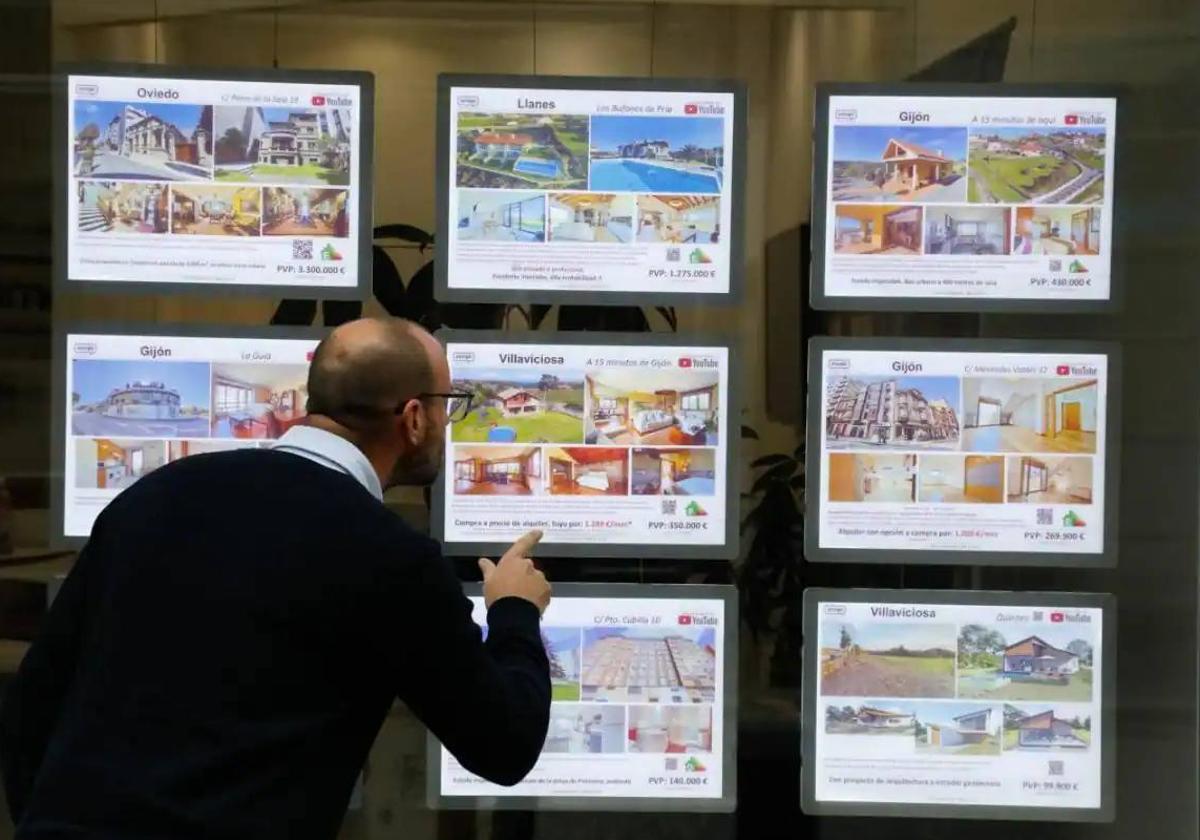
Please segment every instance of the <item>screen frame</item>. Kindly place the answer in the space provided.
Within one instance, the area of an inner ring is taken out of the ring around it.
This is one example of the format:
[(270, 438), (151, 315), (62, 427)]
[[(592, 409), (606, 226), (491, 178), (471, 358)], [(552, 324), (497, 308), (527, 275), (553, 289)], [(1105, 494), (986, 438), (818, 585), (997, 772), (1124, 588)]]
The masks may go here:
[[(807, 377), (808, 395), (806, 419), (807, 487), (817, 488), (817, 496), (806, 505), (804, 557), (810, 562), (996, 566), (1114, 568), (1118, 561), (1121, 429), (1121, 346), (1115, 342), (1087, 340), (1035, 340), (1031, 339), (831, 337), (821, 336), (809, 340)], [(827, 352), (864, 350), (910, 352), (971, 353), (978, 352), (1052, 354), (1057, 352), (1107, 355), (1104, 473), (1104, 549), (1098, 554), (1053, 552), (979, 551), (953, 550), (820, 548), (820, 490), (824, 479), (821, 446), (823, 423), (823, 358)]]
[[(496, 330), (462, 330), (443, 328), (434, 334), (444, 347), (453, 342), (474, 343), (501, 343), (525, 345), (589, 345), (618, 347), (632, 345), (663, 347), (719, 347), (727, 350), (726, 424), (727, 428), (739, 414), (740, 389), (736, 384), (739, 360), (737, 349), (729, 339), (702, 333), (527, 332), (513, 333)], [(543, 543), (540, 552), (546, 556), (568, 558), (686, 559), (707, 560), (734, 560), (739, 552), (739, 511), (740, 493), (735, 479), (738, 453), (738, 437), (726, 430), (724, 469), (726, 477), (725, 522), (725, 538), (722, 544), (693, 546), (590, 543)], [(431, 535), (443, 545), (444, 552), (451, 556), (486, 556), (506, 551), (510, 542), (446, 542), (444, 525), (446, 469), (442, 468), (433, 486), (430, 525)]]
[[(811, 226), (810, 304), (816, 310), (903, 312), (973, 312), (1090, 313), (1119, 311), (1124, 305), (1124, 239), (1118, 202), (1124, 192), (1122, 175), (1127, 168), (1120, 165), (1125, 156), (1125, 132), (1123, 128), (1123, 88), (1117, 85), (1076, 83), (1058, 84), (1024, 83), (1019, 84), (967, 83), (839, 83), (823, 82), (816, 85), (814, 108)], [(1113, 149), (1114, 161), (1111, 209), (1110, 286), (1108, 300), (1066, 300), (1023, 298), (1018, 299), (973, 297), (957, 298), (864, 296), (829, 295), (826, 291), (825, 259), (829, 237), (827, 228), (829, 137), (829, 101), (831, 96), (886, 96), (1000, 98), (1011, 97), (1042, 98), (1110, 98), (1115, 101), (1117, 134)]]
[[(435, 196), (436, 225), (434, 271), (434, 295), (436, 300), (449, 303), (600, 305), (607, 306), (653, 305), (658, 306), (695, 304), (732, 305), (740, 302), (743, 295), (745, 268), (744, 224), (747, 126), (747, 87), (743, 81), (731, 79), (707, 79), (499, 74), (467, 74), (441, 73), (437, 82)], [(449, 190), (450, 92), (452, 87), (522, 88), (629, 91), (702, 94), (706, 92), (732, 94), (734, 98), (733, 139), (734, 149), (731, 158), (730, 182), (735, 185), (731, 209), (729, 291), (695, 293), (521, 289), (453, 288), (449, 287)]]
[[(923, 817), (965, 819), (1027, 820), (1077, 822), (1112, 822), (1116, 815), (1116, 769), (1117, 765), (1116, 702), (1117, 647), (1116, 642), (1117, 600), (1111, 593), (1015, 592), (999, 591), (809, 588), (803, 593), (804, 637), (801, 684), (801, 808), (806, 814), (822, 816)], [(857, 802), (818, 802), (815, 797), (815, 776), (812, 762), (816, 749), (819, 656), (808, 655), (818, 645), (819, 623), (817, 604), (822, 601), (864, 603), (987, 606), (1100, 608), (1103, 619), (1102, 633), (1103, 669), (1100, 690), (1102, 733), (1100, 808), (1076, 808), (976, 805), (935, 805)]]
[[(723, 658), (722, 797), (713, 799), (630, 797), (592, 797), (574, 796), (552, 797), (515, 796), (511, 797), (447, 796), (441, 793), (441, 744), (430, 731), (426, 736), (426, 805), (434, 810), (495, 810), (669, 813), (733, 813), (737, 804), (737, 711), (739, 599), (736, 586), (712, 584), (573, 583), (554, 584), (554, 598), (662, 599), (699, 599), (720, 600), (724, 603)], [(465, 596), (482, 596), (482, 586), (478, 583), (464, 583), (463, 588)]]
[(91, 320), (56, 319), (52, 325), (50, 423), (50, 497), (48, 535), (49, 544), (54, 548), (78, 549), (87, 543), (89, 537), (69, 536), (65, 534), (64, 523), (66, 496), (64, 484), (66, 479), (65, 442), (67, 435), (66, 400), (66, 368), (69, 357), (66, 342), (70, 334), (88, 334), (122, 336), (142, 336), (167, 339), (179, 337), (192, 338), (280, 340), (319, 340), (327, 336), (331, 328), (298, 326), (293, 327), (180, 323), (107, 322)]
[[(374, 149), (374, 73), (361, 70), (321, 70), (262, 68), (217, 68), (117, 62), (65, 62), (54, 65), (52, 104), (52, 143), (55, 150), (52, 182), (54, 222), (52, 287), (56, 293), (183, 295), (298, 298), (365, 301), (372, 296)], [(249, 82), (358, 85), (361, 92), (359, 127), (359, 182), (356, 211), (359, 222), (356, 248), (358, 260), (358, 281), (352, 286), (241, 284), (115, 280), (75, 280), (68, 276), (67, 190), (70, 184), (59, 156), (69, 143), (67, 114), (71, 96), (67, 83), (71, 75)]]

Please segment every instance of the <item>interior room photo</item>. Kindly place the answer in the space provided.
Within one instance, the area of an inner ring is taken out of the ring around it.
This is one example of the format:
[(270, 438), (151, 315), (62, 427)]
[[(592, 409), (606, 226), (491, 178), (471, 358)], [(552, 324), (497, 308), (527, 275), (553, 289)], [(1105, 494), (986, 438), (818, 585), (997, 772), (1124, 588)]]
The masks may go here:
[(543, 471), (541, 450), (535, 447), (491, 446), (455, 446), (453, 452), (453, 465), (454, 493), (462, 495), (534, 495), (543, 493), (542, 479)]
[(659, 195), (652, 194), (637, 196), (638, 224), (637, 238), (639, 242), (656, 242), (698, 244), (716, 244), (720, 238), (720, 200), (719, 196), (693, 195)]
[(666, 495), (711, 496), (716, 493), (716, 449), (634, 449), (632, 455), (633, 474), (631, 492), (635, 495)]
[(713, 740), (712, 723), (712, 707), (708, 705), (675, 706), (655, 705), (633, 705), (628, 708), (628, 739), (630, 752), (674, 754), (696, 752), (711, 753)]
[(550, 712), (550, 722), (542, 754), (608, 754), (625, 752), (626, 708), (620, 705), (600, 704), (553, 703)]
[(585, 377), (585, 438), (587, 443), (627, 445), (716, 445), (719, 440), (719, 377), (716, 371), (677, 370), (649, 371), (642, 369), (626, 369), (591, 373)]
[(829, 501), (834, 502), (883, 502), (909, 503), (917, 501), (917, 455), (888, 455), (832, 453), (828, 457), (827, 467), (829, 487)]
[(547, 450), (547, 466), (549, 478), (549, 490), (552, 495), (629, 495), (629, 449), (587, 446), (554, 448)]
[(1016, 236), (1014, 253), (1028, 255), (1095, 255), (1100, 253), (1101, 219), (1102, 208), (1098, 207), (1068, 207), (1024, 206), (1016, 209)]
[(276, 439), (306, 418), (308, 365), (300, 364), (260, 364), (214, 363), (212, 377), (212, 437), (248, 439)]
[(634, 221), (637, 210), (635, 196), (628, 194), (596, 193), (551, 193), (548, 198), (550, 227), (549, 236), (550, 241), (613, 243), (630, 243), (633, 238)]
[(924, 455), (920, 458), (918, 501), (928, 503), (976, 503), (997, 504), (1004, 502), (1004, 456), (954, 455)]
[(544, 242), (546, 238), (546, 205), (544, 193), (539, 192), (458, 189), (458, 218), (456, 234), (459, 241), (528, 242)]
[(954, 206), (926, 206), (925, 211), (925, 252), (929, 254), (950, 255), (1005, 255), (1009, 253), (1012, 239), (1012, 214), (1010, 208), (979, 206), (972, 207)]
[(75, 488), (83, 489), (123, 490), (148, 473), (169, 462), (168, 443), (162, 440), (130, 440), (99, 438), (74, 438), (75, 462)]
[(904, 255), (916, 255), (922, 252), (922, 208), (913, 206), (878, 204), (838, 204), (834, 208), (833, 249), (836, 254), (854, 255), (877, 254)]
[(1056, 457), (1008, 456), (1007, 499), (1012, 503), (1025, 503), (1090, 504), (1093, 500), (1093, 459), (1089, 457)]
[(976, 452), (1091, 453), (1096, 452), (1096, 434), (1100, 417), (1098, 383), (1095, 379), (985, 378), (967, 378), (963, 379), (963, 449)]

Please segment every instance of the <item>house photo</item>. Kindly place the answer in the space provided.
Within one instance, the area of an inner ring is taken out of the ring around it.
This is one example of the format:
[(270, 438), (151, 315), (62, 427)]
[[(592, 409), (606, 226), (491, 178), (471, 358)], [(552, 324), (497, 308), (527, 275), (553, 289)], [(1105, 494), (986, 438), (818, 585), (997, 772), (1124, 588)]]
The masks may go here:
[(870, 701), (864, 705), (852, 706), (826, 705), (824, 719), (824, 730), (827, 735), (873, 736), (906, 737), (911, 740), (916, 730), (916, 713), (911, 705), (884, 701)]
[(1014, 253), (1025, 255), (1096, 255), (1100, 253), (1101, 223), (1102, 207), (1083, 207), (1079, 208), (1034, 206), (1016, 208), (1016, 238), (1014, 246)]
[(349, 236), (349, 220), (348, 191), (340, 189), (266, 187), (263, 192), (263, 217), (262, 234), (270, 236), (318, 236), (343, 238)]
[(548, 195), (550, 228), (549, 240), (553, 242), (630, 243), (633, 239), (637, 206), (635, 196), (610, 193), (552, 193)]
[(985, 623), (964, 625), (960, 630), (958, 641), (958, 693), (960, 697), (981, 699), (1087, 701), (1091, 699), (1093, 681), (1091, 627), (1085, 624), (1054, 623), (1051, 616), (1051, 622), (1020, 628)]
[(542, 753), (547, 755), (570, 754), (579, 755), (624, 753), (626, 740), (626, 708), (620, 705), (553, 702), (551, 706), (549, 726)]
[(344, 186), (350, 184), (353, 130), (351, 109), (330, 106), (290, 108), (222, 105), (214, 108), (215, 176), (217, 180), (237, 182), (267, 182), (276, 184), (326, 186)]
[(214, 363), (212, 367), (212, 437), (230, 439), (276, 439), (306, 418), (308, 364)]
[(541, 636), (549, 664), (553, 701), (578, 701), (581, 697), (580, 679), (581, 675), (581, 629), (577, 627), (542, 627)]
[(833, 129), (831, 198), (838, 202), (930, 202), (953, 203), (966, 201), (967, 132), (965, 128), (925, 126), (877, 126), (837, 125)]
[(77, 229), (80, 234), (164, 234), (169, 229), (169, 206), (168, 189), (165, 184), (128, 182), (92, 181), (77, 181), (75, 186), (77, 197)]
[(71, 434), (81, 436), (115, 438), (208, 438), (210, 433), (210, 366), (207, 362), (133, 361), (101, 359), (74, 359), (71, 364)]
[(713, 627), (681, 626), (674, 627), (600, 627), (583, 629), (582, 697), (586, 701), (681, 704), (714, 702), (716, 689), (717, 659), (717, 632)]
[(920, 458), (918, 500), (925, 503), (949, 504), (955, 503), (999, 504), (1004, 502), (1004, 456), (958, 455), (925, 455)]
[(963, 381), (963, 449), (976, 452), (1058, 453), (1094, 453), (1100, 413), (1098, 381), (1094, 379), (1014, 377), (966, 377)]
[(651, 449), (637, 448), (632, 451), (632, 464), (633, 474), (631, 491), (633, 495), (709, 496), (716, 495), (716, 450), (704, 448), (670, 449), (657, 448)]
[(915, 710), (917, 718), (915, 735), (918, 753), (949, 755), (986, 755), (995, 756), (1001, 754), (1001, 739), (1002, 717), (1000, 708), (991, 705), (946, 703), (918, 703)]
[(1088, 750), (1091, 742), (1092, 719), (1090, 707), (1068, 711), (1066, 707), (1048, 708), (1041, 706), (1018, 706), (1006, 704), (1004, 708), (1004, 750), (1015, 750), (1025, 752), (1075, 752)]
[(541, 450), (535, 447), (509, 446), (454, 446), (452, 464), (446, 465), (453, 473), (453, 492), (458, 495), (515, 495), (519, 496), (540, 495), (545, 492), (543, 481), (544, 470)]
[(825, 442), (828, 449), (856, 449), (899, 448), (919, 450), (958, 449), (960, 437), (960, 378), (951, 376), (895, 376), (857, 375), (831, 377), (827, 384), (825, 399)]
[(1010, 253), (1013, 236), (1011, 209), (998, 207), (928, 206), (924, 208), (925, 218), (925, 253), (941, 255), (1006, 255)]
[(1091, 504), (1093, 500), (1093, 459), (1089, 457), (1036, 456), (1008, 456), (1007, 498), (1009, 503), (1072, 504)]
[(530, 189), (586, 190), (588, 186), (589, 117), (585, 115), (459, 112), (458, 117), (456, 147), (456, 182), (459, 187), (494, 189)]
[(457, 193), (458, 210), (455, 234), (459, 241), (514, 242), (546, 242), (546, 201), (543, 193), (538, 192), (459, 189)]
[(590, 190), (607, 192), (720, 194), (724, 175), (724, 142), (725, 120), (719, 117), (691, 116), (596, 115), (591, 118), (590, 169)]
[(551, 448), (546, 451), (550, 495), (598, 495), (623, 496), (629, 494), (629, 450), (625, 448), (582, 446), (574, 447)]
[(141, 101), (134, 103), (78, 99), (73, 104), (73, 169), (77, 177), (135, 180), (179, 181), (208, 180), (212, 178), (213, 128), (213, 111), (212, 106)]
[(858, 624), (831, 620), (822, 622), (819, 643), (821, 662), (820, 694), (826, 696), (874, 697), (953, 697), (955, 693), (955, 625), (938, 623), (924, 624), (908, 624), (885, 622)]
[(717, 244), (720, 240), (720, 196), (704, 195), (683, 196), (677, 195), (640, 195), (636, 197), (637, 211), (637, 242), (653, 243), (692, 244)]
[(920, 207), (882, 204), (840, 204), (834, 206), (833, 249), (834, 254), (851, 255), (883, 254), (892, 255), (919, 255), (922, 250), (922, 211)]
[(578, 370), (561, 370), (551, 373), (533, 369), (500, 369), (472, 368), (467, 375), (453, 377), (452, 386), (453, 391), (473, 394), (472, 407), (464, 418), (452, 424), (449, 435), (454, 442), (527, 443), (582, 443), (584, 422), (583, 373)]
[(257, 187), (243, 187), (192, 185), (180, 185), (171, 188), (171, 232), (175, 234), (233, 236), (259, 236), (261, 232), (262, 206), (262, 190)]
[(585, 378), (585, 439), (588, 444), (617, 445), (685, 446), (716, 445), (719, 441), (719, 373), (714, 370), (670, 370), (616, 369), (591, 372)]
[(700, 705), (671, 706), (657, 705), (628, 705), (628, 751), (632, 753), (651, 754), (676, 754), (711, 753), (713, 741), (712, 705)]
[(828, 497), (830, 502), (865, 502), (912, 503), (917, 500), (917, 455), (891, 455), (832, 453), (828, 457), (826, 471), (828, 478)]
[(1103, 202), (1106, 146), (1106, 128), (1100, 127), (1065, 126), (1060, 128), (997, 127), (990, 126), (971, 129), (969, 144), (969, 202), (976, 203), (1088, 204)]

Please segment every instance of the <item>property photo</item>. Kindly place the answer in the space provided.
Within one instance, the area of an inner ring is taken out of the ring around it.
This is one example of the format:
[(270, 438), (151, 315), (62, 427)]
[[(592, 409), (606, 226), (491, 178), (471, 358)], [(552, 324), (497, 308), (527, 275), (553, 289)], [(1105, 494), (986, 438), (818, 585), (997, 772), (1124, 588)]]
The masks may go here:
[(856, 205), (840, 204), (834, 206), (833, 249), (834, 254), (851, 255), (884, 254), (889, 255), (919, 255), (922, 251), (922, 208), (914, 206), (878, 204), (864, 204)]
[(589, 117), (585, 115), (480, 113), (464, 112), (457, 116), (456, 186), (492, 189), (540, 189), (583, 190), (588, 188)]
[(918, 500), (924, 503), (968, 503), (999, 504), (1004, 502), (1004, 456), (960, 455), (925, 455), (920, 458)]
[(152, 362), (94, 359), (76, 359), (71, 362), (71, 434), (80, 436), (118, 438), (145, 437), (154, 438), (207, 438), (210, 433), (210, 367), (208, 363), (163, 361)]
[(461, 189), (457, 191), (458, 203), (457, 224), (455, 234), (459, 241), (516, 242), (544, 242), (546, 238), (546, 203), (544, 193), (537, 192)]
[(586, 755), (623, 753), (625, 749), (626, 733), (626, 709), (622, 705), (566, 703), (555, 702), (551, 704), (549, 727), (542, 753), (547, 755), (566, 754)]
[(925, 253), (941, 255), (1006, 255), (1010, 253), (1013, 237), (1011, 209), (1002, 207), (928, 206), (924, 208), (925, 214)]
[(180, 185), (171, 188), (171, 233), (229, 236), (260, 236), (262, 215), (262, 190), (257, 187), (244, 187), (193, 185)]
[(1093, 379), (1051, 378), (968, 378), (963, 379), (964, 422), (963, 427), (963, 449), (976, 452), (1065, 453), (1095, 453), (1099, 410), (1098, 381)]
[(1025, 255), (1096, 255), (1100, 253), (1101, 222), (1101, 207), (1040, 207), (1020, 207), (1016, 209), (1016, 237), (1013, 252)]
[(635, 196), (610, 193), (552, 193), (548, 196), (550, 225), (549, 237), (551, 241), (570, 242), (628, 243), (633, 240), (634, 228), (637, 209)]
[(1106, 128), (1072, 126), (1052, 130), (1021, 127), (993, 127), (972, 129), (969, 142), (969, 202), (978, 203), (1088, 204), (1103, 202), (1106, 146)]
[(677, 627), (613, 627), (587, 628), (583, 630), (582, 692), (584, 701), (678, 704), (707, 703), (715, 700), (717, 657), (716, 628), (681, 625)]
[(717, 244), (720, 240), (720, 198), (716, 196), (695, 195), (691, 196), (671, 195), (638, 195), (636, 199), (638, 216), (637, 241), (651, 243), (692, 244)]
[(1007, 499), (1011, 503), (1066, 504), (1091, 504), (1093, 500), (1093, 459), (1089, 457), (1027, 456), (1008, 456)]
[(618, 445), (685, 446), (716, 445), (719, 441), (719, 376), (717, 371), (618, 369), (592, 372), (585, 377), (585, 439), (587, 443)]
[(632, 451), (632, 464), (633, 474), (631, 491), (633, 495), (714, 496), (716, 492), (716, 450), (704, 448), (670, 449), (649, 449), (637, 448)]
[(136, 180), (179, 181), (209, 180), (212, 176), (213, 130), (213, 110), (211, 106), (149, 102), (124, 102), (76, 100), (73, 109), (73, 150), (74, 172), (77, 177)]
[(268, 187), (264, 189), (263, 234), (274, 236), (310, 236), (347, 237), (349, 233), (349, 222), (348, 191), (336, 189)]
[(123, 490), (148, 473), (168, 463), (170, 459), (166, 440), (131, 440), (100, 438), (77, 438), (74, 442), (75, 474), (75, 488), (83, 489)]
[(825, 416), (825, 444), (828, 449), (870, 449), (884, 447), (928, 450), (958, 449), (960, 437), (960, 378), (951, 376), (834, 376), (827, 382)]
[(855, 624), (837, 621), (824, 621), (821, 626), (820, 639), (821, 674), (820, 694), (832, 696), (933, 697), (953, 697), (955, 693), (955, 626), (951, 624), (909, 624), (887, 623)]
[[(628, 709), (628, 751), (632, 753), (659, 754), (711, 753), (713, 740), (712, 706), (708, 705), (664, 706), (630, 705)], [(695, 767), (696, 758), (692, 756), (687, 761), (695, 769), (704, 769)]]
[(833, 131), (831, 200), (838, 202), (966, 202), (967, 129), (954, 127), (910, 126), (869, 126), (837, 125)]
[(306, 418), (308, 364), (214, 363), (212, 367), (212, 438), (276, 439)]
[(540, 495), (544, 493), (543, 480), (543, 466), (541, 450), (535, 447), (509, 446), (454, 446), (453, 451), (453, 492), (459, 495)]
[(1092, 694), (1093, 672), (1093, 648), (1090, 625), (1068, 623), (1037, 626), (1037, 635), (1029, 635), (1030, 627), (1016, 628), (993, 624), (969, 624), (962, 626), (957, 639), (958, 695), (963, 698), (1021, 700), (1090, 701)]
[(218, 180), (238, 182), (261, 182), (321, 186), (344, 186), (350, 183), (353, 123), (351, 109), (333, 107), (289, 108), (251, 106), (217, 106), (214, 110), (214, 136), (215, 176)]
[(581, 674), (581, 629), (577, 627), (547, 627), (543, 626), (541, 632), (542, 641), (549, 661), (552, 690), (552, 701), (579, 701), (581, 696), (580, 680)]
[(915, 734), (917, 753), (922, 754), (971, 756), (998, 756), (1001, 752), (1002, 711), (998, 706), (974, 704), (921, 702), (914, 705), (916, 717)]
[(1021, 706), (1005, 704), (1003, 708), (1004, 724), (1003, 747), (1005, 751), (1014, 750), (1025, 752), (1077, 752), (1087, 750), (1091, 743), (1092, 720), (1090, 707), (1054, 708), (1043, 706)]
[(629, 449), (612, 447), (581, 446), (575, 447), (549, 448), (546, 452), (550, 495), (598, 495), (623, 496), (629, 494)]
[(528, 443), (583, 443), (584, 390), (582, 370), (565, 370), (554, 373), (541, 373), (536, 370), (471, 368), (470, 377), (454, 377), (451, 390), (472, 394), (472, 408), (464, 418), (452, 424), (449, 436), (453, 442)]
[(828, 455), (827, 468), (830, 502), (865, 502), (912, 503), (917, 500), (917, 455), (889, 455), (833, 453)]
[(725, 120), (719, 117), (677, 117), (597, 115), (591, 119), (591, 153), (590, 189), (597, 191), (663, 193), (720, 194), (723, 182)]
[(910, 746), (916, 731), (916, 714), (912, 705), (906, 703), (900, 704), (893, 701), (872, 701), (856, 706), (851, 705), (839, 706), (831, 704), (826, 706), (824, 716), (824, 732), (828, 735), (904, 737)]
[(169, 208), (168, 189), (165, 184), (100, 181), (77, 181), (77, 229), (80, 234), (128, 233), (141, 234), (161, 234), (168, 232)]

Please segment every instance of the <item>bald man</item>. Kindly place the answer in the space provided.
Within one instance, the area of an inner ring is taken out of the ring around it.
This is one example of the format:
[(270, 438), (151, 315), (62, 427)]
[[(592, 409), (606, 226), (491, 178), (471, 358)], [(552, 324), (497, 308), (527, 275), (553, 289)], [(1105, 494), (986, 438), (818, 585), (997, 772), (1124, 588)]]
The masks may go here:
[(318, 346), (309, 370), (308, 424), (291, 429), (270, 448), (191, 456), (156, 470), (123, 492), (104, 510), (5, 697), (0, 720), (0, 759), (18, 838), (335, 838), (356, 777), (387, 712), (399, 697), (470, 771), (499, 784), (513, 785), (531, 769), (545, 740), (550, 706), (549, 670), (538, 623), (551, 595), (549, 586), (527, 557), (540, 535), (520, 539), (496, 564), (481, 559), (489, 633), (485, 644), (471, 617), (471, 606), (437, 544), (411, 529), (381, 503), (389, 485), (432, 481), (441, 467), (450, 385), (444, 352), (432, 335), (401, 320), (362, 320), (339, 327)]

